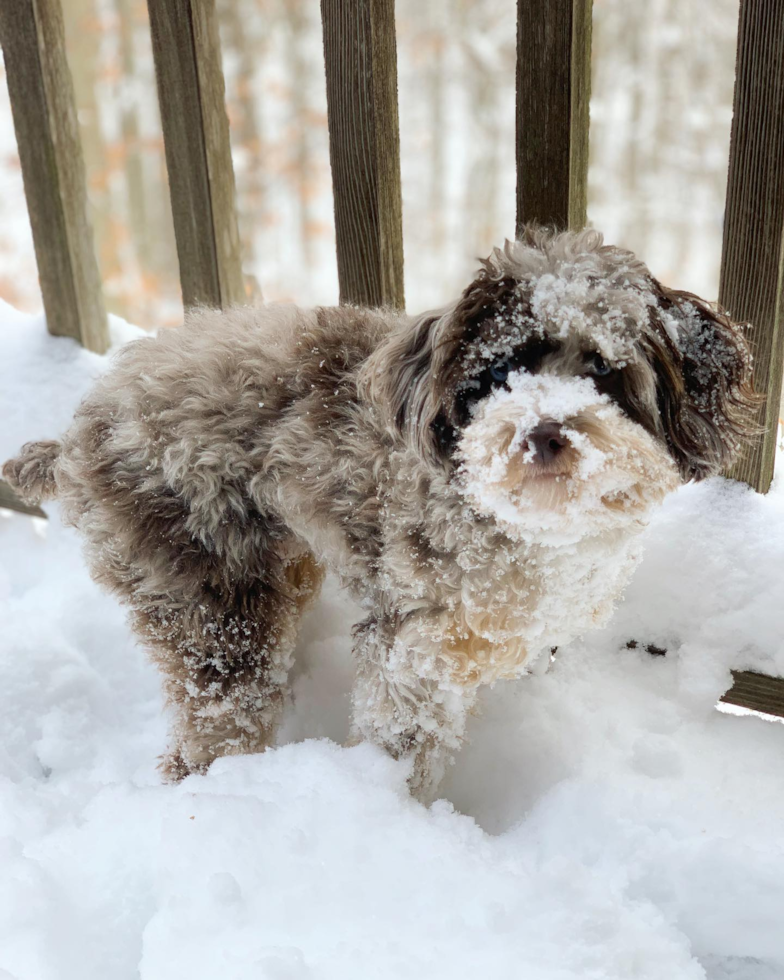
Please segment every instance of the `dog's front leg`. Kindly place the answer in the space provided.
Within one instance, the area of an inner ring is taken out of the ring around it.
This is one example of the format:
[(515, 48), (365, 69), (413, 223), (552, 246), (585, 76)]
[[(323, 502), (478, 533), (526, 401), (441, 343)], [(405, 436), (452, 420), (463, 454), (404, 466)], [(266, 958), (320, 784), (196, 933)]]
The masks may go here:
[(463, 738), (467, 713), (474, 700), (474, 693), (448, 683), (440, 675), (439, 645), (420, 634), (412, 623), (393, 613), (367, 619), (355, 628), (355, 654), (357, 662), (357, 676), (353, 694), (354, 736), (381, 745), (395, 758), (412, 758), (412, 768), (409, 783), (412, 794), (422, 802), (430, 802), (435, 797), (446, 767)]

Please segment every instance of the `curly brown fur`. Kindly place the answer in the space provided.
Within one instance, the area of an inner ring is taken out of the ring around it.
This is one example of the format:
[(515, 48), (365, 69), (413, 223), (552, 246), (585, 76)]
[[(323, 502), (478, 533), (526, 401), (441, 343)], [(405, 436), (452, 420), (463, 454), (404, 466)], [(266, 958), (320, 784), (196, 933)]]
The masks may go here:
[(4, 464), (2, 474), (8, 483), (29, 503), (36, 504), (55, 495), (57, 490), (54, 474), (55, 465), (62, 446), (58, 441), (29, 442), (23, 446), (18, 456)]
[(216, 755), (260, 751), (274, 740), (300, 617), (328, 567), (365, 606), (368, 618), (355, 629), (354, 733), (413, 759), (411, 787), (422, 799), (432, 795), (450, 753), (459, 745), (477, 686), (522, 673), (535, 656), (606, 620), (639, 554), (634, 541), (650, 510), (681, 479), (702, 479), (726, 466), (751, 430), (750, 360), (740, 327), (695, 297), (666, 290), (631, 253), (603, 245), (598, 233), (564, 234), (529, 228), (522, 241), (495, 250), (456, 304), (413, 318), (387, 310), (276, 307), (192, 312), (183, 327), (126, 346), (81, 406), (61, 442), (29, 443), (2, 473), (29, 500), (57, 494), (66, 520), (81, 530), (92, 575), (129, 606), (132, 625), (162, 671), (167, 699), (175, 714), (172, 745), (163, 769), (171, 779), (205, 769)]

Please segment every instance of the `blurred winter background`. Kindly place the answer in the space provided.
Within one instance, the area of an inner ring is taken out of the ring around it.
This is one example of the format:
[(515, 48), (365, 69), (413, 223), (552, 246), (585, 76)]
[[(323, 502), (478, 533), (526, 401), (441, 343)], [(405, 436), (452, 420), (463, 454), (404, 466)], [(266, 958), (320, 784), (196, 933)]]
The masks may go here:
[[(713, 0), (708, 11), (701, 0), (594, 0), (593, 80), (589, 220), (613, 242), (632, 247), (666, 282), (716, 298), (732, 101), (738, 0)], [(440, 304), (461, 288), (482, 253), (514, 232), (514, 154), (515, 4), (510, 0), (397, 0), (398, 49), (407, 304), (411, 310)], [(337, 286), (319, 4), (316, 0), (218, 0), (245, 269), (259, 281), (266, 299), (308, 303), (337, 301)], [(182, 314), (145, 0), (68, 0), (65, 6), (69, 58), (76, 88), (96, 242), (109, 310), (143, 326), (176, 323)], [(36, 271), (5, 82), (0, 83), (0, 298), (30, 312), (40, 308)]]

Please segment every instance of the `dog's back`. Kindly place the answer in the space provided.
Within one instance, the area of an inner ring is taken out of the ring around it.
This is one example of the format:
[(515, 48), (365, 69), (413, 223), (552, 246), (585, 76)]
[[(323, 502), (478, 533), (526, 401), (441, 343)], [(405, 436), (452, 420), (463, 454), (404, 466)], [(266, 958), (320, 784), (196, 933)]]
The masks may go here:
[[(302, 310), (291, 306), (191, 312), (184, 326), (125, 346), (82, 403), (62, 440), (30, 443), (2, 468), (4, 476), (26, 500), (60, 499), (63, 519), (81, 530), (92, 576), (130, 605), (132, 624), (166, 675), (168, 698), (181, 709), (174, 747), (163, 768), (174, 777), (204, 766), (218, 753), (261, 750), (270, 738), (301, 609), (317, 587), (321, 576), (307, 547), (252, 488), (253, 477), (269, 468), (275, 438), (297, 443), (278, 455), (278, 465), (308, 448), (286, 419), (311, 418), (309, 446), (319, 440), (314, 411), (331, 398), (344, 405), (345, 424), (352, 427), (356, 414), (346, 407), (355, 397), (354, 372), (397, 318), (349, 309)], [(321, 433), (342, 422), (335, 411)]]
[(262, 423), (264, 412), (282, 386), (274, 381), (291, 368), (293, 338), (306, 327), (307, 314), (292, 307), (193, 312), (184, 326), (126, 345), (83, 401), (62, 441), (30, 442), (3, 467), (3, 475), (22, 497), (35, 502), (57, 496), (62, 502), (64, 519), (87, 534), (87, 553), (94, 575), (114, 590), (129, 577), (128, 565), (146, 564), (145, 574), (169, 582), (176, 569), (191, 564), (199, 552), (220, 554), (222, 568), (246, 562), (257, 541), (250, 525), (259, 521), (242, 489), (249, 476), (248, 434)]
[[(355, 371), (397, 321), (396, 315), (349, 308), (305, 310), (287, 304), (226, 311), (198, 310), (190, 313), (184, 326), (124, 346), (80, 406), (62, 440), (29, 443), (3, 467), (3, 475), (24, 499), (36, 502), (55, 496), (61, 500), (63, 520), (84, 532), (87, 557), (96, 580), (122, 595), (143, 578), (147, 587), (165, 594), (180, 577), (214, 581), (215, 586), (260, 574), (271, 546), (283, 552), (290, 534), (269, 504), (251, 493), (252, 478), (271, 465), (285, 466), (306, 451), (298, 426), (308, 418), (308, 447), (331, 431), (324, 463), (330, 463), (342, 424), (350, 429), (349, 440), (355, 440)], [(324, 494), (325, 502), (340, 496)]]

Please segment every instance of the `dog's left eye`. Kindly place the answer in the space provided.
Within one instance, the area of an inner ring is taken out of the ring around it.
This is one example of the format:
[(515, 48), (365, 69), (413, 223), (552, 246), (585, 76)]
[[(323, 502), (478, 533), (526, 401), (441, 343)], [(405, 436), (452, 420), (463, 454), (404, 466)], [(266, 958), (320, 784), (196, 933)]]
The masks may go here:
[(507, 358), (493, 363), (490, 368), (490, 375), (493, 381), (500, 383), (506, 382), (511, 369), (511, 363)]
[(611, 373), (612, 367), (606, 362), (602, 356), (598, 354), (593, 354), (589, 363), (589, 372), (600, 377), (606, 376)]

